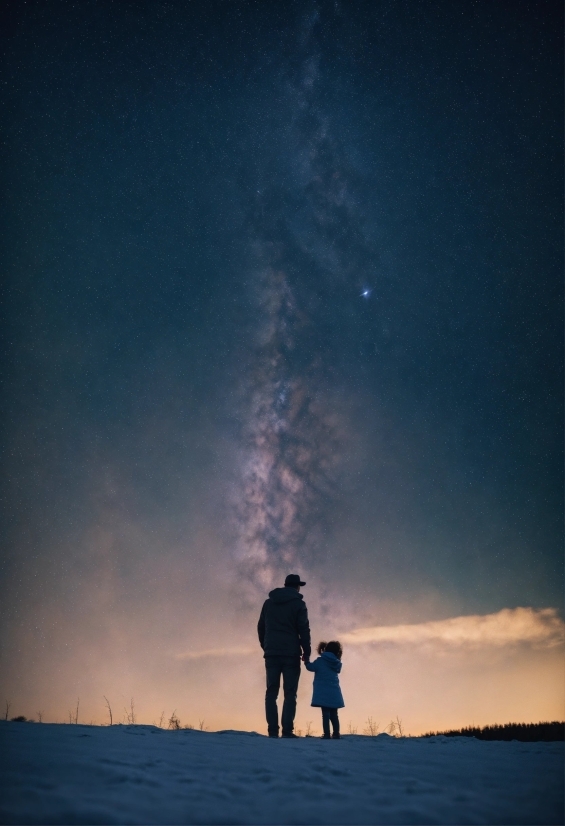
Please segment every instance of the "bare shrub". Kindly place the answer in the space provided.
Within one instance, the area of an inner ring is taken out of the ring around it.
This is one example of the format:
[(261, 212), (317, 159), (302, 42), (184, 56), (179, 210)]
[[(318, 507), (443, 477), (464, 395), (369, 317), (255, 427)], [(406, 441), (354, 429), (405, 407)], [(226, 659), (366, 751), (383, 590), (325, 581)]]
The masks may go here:
[(10, 719), (13, 722), (30, 722), (32, 721), (28, 721), (26, 717), (24, 715), (20, 715)]
[(404, 737), (404, 731), (401, 719), (397, 715), (395, 720), (390, 722), (385, 731), (392, 736), (402, 738), (400, 737)]
[(5, 719), (6, 721), (8, 720), (9, 712), (11, 705), (11, 704), (7, 699), (6, 701)]
[(168, 721), (168, 728), (172, 730), (180, 730), (181, 726), (180, 719), (176, 715), (176, 710), (174, 710), (171, 715)]
[(187, 730), (194, 730), (195, 728), (193, 724), (192, 723), (188, 723), (181, 727), (184, 729)]
[(352, 722), (350, 721), (349, 720), (348, 729), (349, 734), (357, 734), (357, 732), (358, 730), (356, 726), (353, 726)]
[(159, 720), (158, 727), (162, 728), (163, 726), (164, 716), (165, 712), (163, 710), (162, 712)]
[(366, 724), (364, 730), (364, 734), (373, 737), (377, 736), (379, 729), (379, 724), (373, 720), (372, 715), (367, 718)]
[(43, 722), (43, 713), (42, 711), (38, 711), (37, 714), (38, 718), (38, 722), (41, 723)]
[(136, 725), (136, 717), (133, 698), (131, 698), (130, 703), (130, 711), (126, 708), (124, 709), (126, 718), (126, 722), (129, 724)]
[(313, 722), (309, 721), (306, 724), (305, 733), (304, 737), (314, 737), (316, 732), (317, 731), (312, 728), (312, 723)]
[(80, 698), (77, 698), (77, 703), (76, 707), (74, 711), (72, 710), (69, 711), (69, 724), (78, 724), (79, 708)]
[(107, 698), (103, 695), (107, 708), (109, 713), (110, 721), (109, 725), (112, 726), (113, 724), (113, 719), (111, 707), (109, 702)]
[(200, 720), (199, 721), (199, 729), (200, 731), (204, 731), (208, 730), (208, 727), (204, 725), (204, 719)]
[(401, 719), (400, 719), (397, 714), (396, 719), (396, 726), (399, 738), (400, 737), (404, 737), (404, 731)]

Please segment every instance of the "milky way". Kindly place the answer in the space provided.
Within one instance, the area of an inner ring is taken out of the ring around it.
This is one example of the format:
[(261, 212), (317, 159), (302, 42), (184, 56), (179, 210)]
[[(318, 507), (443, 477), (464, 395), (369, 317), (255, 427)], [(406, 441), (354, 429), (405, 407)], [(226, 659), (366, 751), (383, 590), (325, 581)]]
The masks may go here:
[(331, 326), (329, 307), (343, 289), (359, 297), (358, 285), (366, 282), (373, 256), (362, 230), (352, 172), (319, 104), (317, 89), (320, 70), (320, 55), (314, 32), (320, 16), (315, 11), (305, 17), (297, 39), (296, 53), (282, 81), (290, 118), (284, 132), (289, 152), (269, 162), (277, 171), (277, 188), (271, 182), (259, 189), (247, 223), (252, 261), (251, 297), (256, 319), (254, 342), (243, 385), (245, 423), (240, 454), (241, 484), (236, 486), (234, 501), (238, 565), (245, 578), (264, 588), (289, 570), (307, 571), (312, 562), (323, 557), (324, 542), (339, 506), (339, 481), (349, 437), (346, 412), (332, 389), (331, 334), (320, 347), (320, 331)]

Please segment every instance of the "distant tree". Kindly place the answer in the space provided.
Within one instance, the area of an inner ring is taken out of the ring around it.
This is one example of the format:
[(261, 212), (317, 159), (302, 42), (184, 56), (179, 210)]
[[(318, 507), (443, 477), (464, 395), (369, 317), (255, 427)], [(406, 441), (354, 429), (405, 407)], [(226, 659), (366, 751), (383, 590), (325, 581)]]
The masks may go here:
[(490, 740), (509, 741), (514, 740), (526, 742), (538, 742), (563, 741), (565, 737), (565, 722), (557, 721), (530, 723), (511, 723), (500, 725), (493, 725), (482, 727), (469, 726), (460, 729), (425, 733), (423, 737), (439, 736), (454, 737), (458, 736), (473, 737), (483, 740)]

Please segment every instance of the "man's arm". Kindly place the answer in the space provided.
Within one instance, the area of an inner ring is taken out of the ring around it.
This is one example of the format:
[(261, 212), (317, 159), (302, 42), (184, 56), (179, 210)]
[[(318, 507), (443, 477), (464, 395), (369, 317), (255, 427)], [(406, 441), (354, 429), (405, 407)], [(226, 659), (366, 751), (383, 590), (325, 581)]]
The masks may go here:
[(297, 618), (297, 627), (300, 644), (303, 650), (304, 655), (306, 659), (309, 659), (311, 652), (311, 640), (310, 631), (307, 608), (305, 603), (301, 603)]
[(259, 640), (262, 649), (264, 649), (265, 625), (265, 603), (263, 605), (257, 627)]

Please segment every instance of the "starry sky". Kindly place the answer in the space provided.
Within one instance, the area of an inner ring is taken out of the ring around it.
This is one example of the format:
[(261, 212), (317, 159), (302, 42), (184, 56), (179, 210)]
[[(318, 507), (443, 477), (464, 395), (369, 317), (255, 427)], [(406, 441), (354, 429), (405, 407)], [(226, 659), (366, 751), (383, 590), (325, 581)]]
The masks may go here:
[[(183, 722), (205, 718), (210, 725), (262, 729), (263, 668), (254, 630), (263, 599), (290, 571), (303, 575), (314, 640), (333, 634), (347, 640), (342, 684), (353, 722), (361, 728), (367, 716), (403, 715), (414, 732), (439, 726), (563, 717), (562, 188), (562, 10), (554, 1), (315, 2), (50, 0), (5, 5), (4, 272), (4, 440), (1, 689), (16, 713), (62, 720), (80, 696), (85, 720), (103, 721), (105, 693), (119, 712), (134, 696), (143, 723), (176, 709)], [(299, 720), (309, 714), (309, 677), (302, 675)]]

